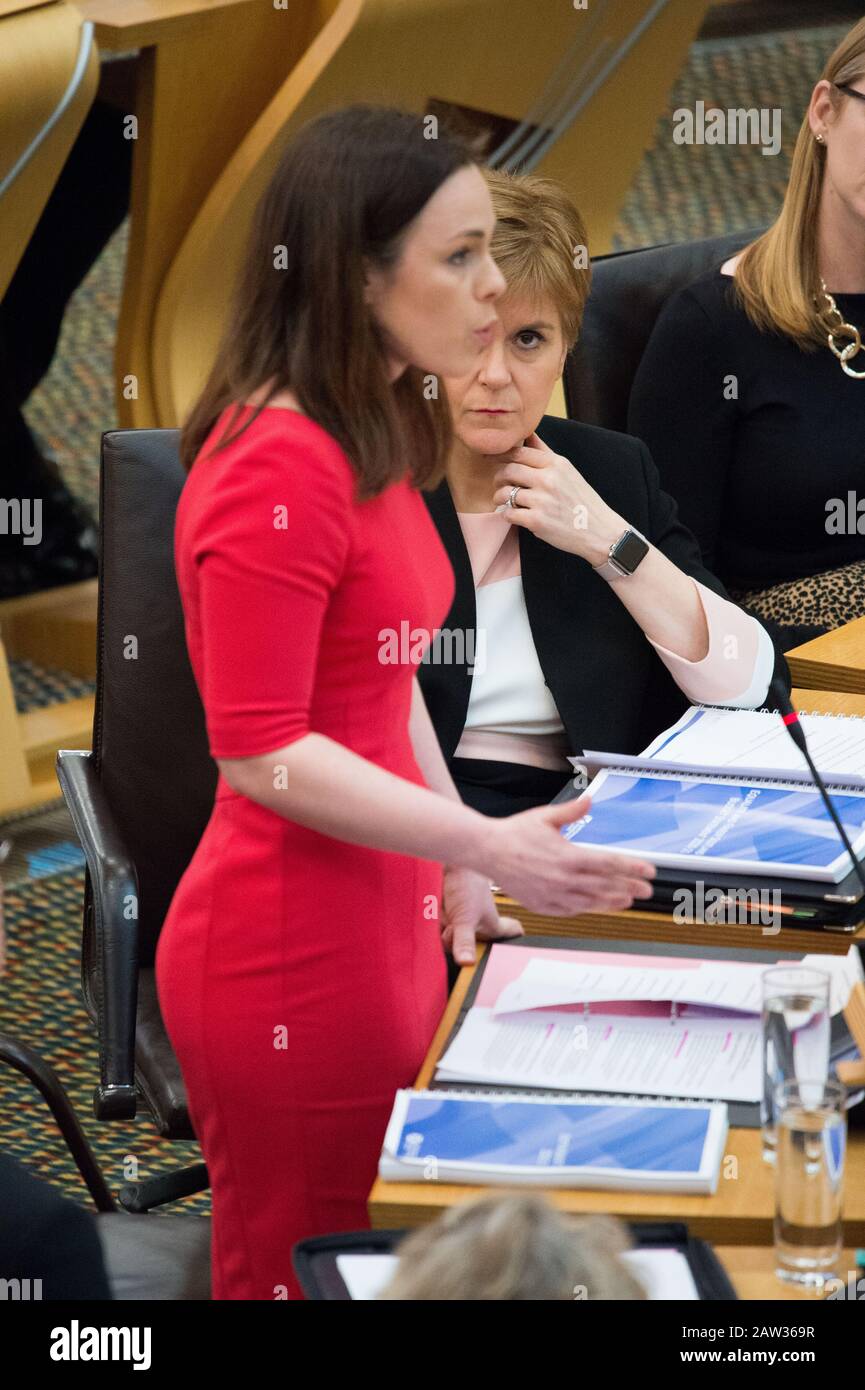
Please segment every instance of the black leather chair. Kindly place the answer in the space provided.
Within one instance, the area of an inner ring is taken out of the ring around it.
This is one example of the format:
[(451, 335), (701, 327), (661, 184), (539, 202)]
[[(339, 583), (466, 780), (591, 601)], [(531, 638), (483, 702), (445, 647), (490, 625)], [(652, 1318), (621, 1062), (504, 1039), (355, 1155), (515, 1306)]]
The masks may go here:
[(724, 261), (762, 234), (762, 227), (693, 242), (671, 244), (602, 256), (592, 261), (592, 284), (579, 340), (565, 364), (564, 389), (569, 418), (615, 430), (626, 431), (629, 399), (633, 380), (659, 313), (667, 300), (677, 291)]
[[(161, 1018), (155, 986), (154, 959), (159, 933), (174, 891), (194, 851), (211, 812), (217, 773), (208, 751), (203, 710), (187, 656), (182, 613), (173, 564), (173, 520), (185, 475), (179, 463), (177, 430), (134, 430), (106, 433), (102, 445), (97, 684), (92, 752), (62, 750), (57, 757), (57, 775), (86, 857), (82, 968), (84, 999), (99, 1033), (100, 1075), (94, 1098), (96, 1116), (107, 1121), (132, 1118), (142, 1097), (161, 1136), (179, 1141), (194, 1138), (182, 1077)], [(129, 1210), (140, 1210), (207, 1187), (206, 1169), (202, 1164), (123, 1190), (120, 1200)]]

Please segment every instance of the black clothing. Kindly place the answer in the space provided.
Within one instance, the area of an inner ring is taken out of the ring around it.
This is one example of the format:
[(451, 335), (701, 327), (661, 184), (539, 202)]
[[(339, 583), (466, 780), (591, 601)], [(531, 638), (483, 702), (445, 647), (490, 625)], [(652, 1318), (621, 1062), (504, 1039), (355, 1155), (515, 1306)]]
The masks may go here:
[[(562, 721), (572, 754), (589, 749), (635, 754), (682, 714), (690, 703), (609, 583), (582, 558), (557, 549), (520, 527), (519, 540), (523, 592), (538, 659)], [(705, 568), (695, 539), (678, 519), (675, 501), (661, 490), (657, 470), (645, 445), (631, 436), (571, 421), (544, 416), (537, 430), (542, 440), (558, 454), (567, 457), (610, 506), (690, 576), (726, 598), (723, 584)], [(417, 673), (444, 756), (455, 773), (452, 759), (465, 727), (473, 675), (465, 662), (434, 663), (435, 643)], [(475, 589), (469, 557), (447, 480), (424, 497), (455, 570), (456, 598), (441, 627), (470, 634), (476, 627)], [(775, 670), (789, 689), (789, 671), (777, 647)], [(490, 762), (490, 786), (499, 785), (498, 763)], [(473, 787), (484, 760), (471, 760)], [(525, 809), (517, 791), (512, 809)], [(551, 799), (551, 795), (538, 795), (535, 805)], [(465, 651), (474, 652), (473, 644), (464, 642)]]
[[(830, 499), (865, 498), (865, 381), (848, 377), (828, 347), (805, 353), (787, 336), (759, 331), (735, 301), (732, 278), (715, 269), (673, 295), (660, 314), (635, 377), (629, 405), (628, 430), (647, 443), (659, 471), (661, 486), (677, 500), (681, 520), (697, 537), (705, 563), (730, 590), (762, 589), (865, 559), (865, 506), (859, 528), (842, 535), (826, 529)], [(865, 294), (835, 296), (841, 313), (865, 333)], [(850, 366), (865, 371), (865, 353), (860, 353)], [(735, 378), (736, 399), (732, 397), (730, 378)]]
[(0, 1282), (0, 1297), (25, 1301), (48, 1301), (107, 1300), (112, 1298), (94, 1216), (5, 1154), (0, 1154)]

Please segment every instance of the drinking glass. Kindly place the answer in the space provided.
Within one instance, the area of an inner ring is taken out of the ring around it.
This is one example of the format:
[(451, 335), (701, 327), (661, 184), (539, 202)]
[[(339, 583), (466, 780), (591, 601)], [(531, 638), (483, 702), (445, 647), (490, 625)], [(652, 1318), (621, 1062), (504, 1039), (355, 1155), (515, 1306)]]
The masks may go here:
[(775, 1158), (775, 1241), (776, 1273), (783, 1281), (819, 1289), (835, 1273), (842, 1251), (842, 1211), (846, 1141), (845, 1088), (839, 1082), (820, 1079), (785, 1081), (776, 1090), (777, 1143)]
[(804, 1077), (824, 1080), (828, 1078), (830, 1058), (830, 975), (826, 972), (799, 966), (769, 968), (762, 976), (763, 990), (763, 1091), (761, 1103), (762, 1146), (764, 1160), (774, 1162), (776, 1139), (774, 1099), (777, 1086), (782, 1082)]

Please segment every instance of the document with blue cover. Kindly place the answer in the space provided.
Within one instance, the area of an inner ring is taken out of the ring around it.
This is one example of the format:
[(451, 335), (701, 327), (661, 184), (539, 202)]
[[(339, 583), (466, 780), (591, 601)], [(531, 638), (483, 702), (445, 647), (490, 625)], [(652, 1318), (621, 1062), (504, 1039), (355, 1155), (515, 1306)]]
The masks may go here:
[(379, 1175), (387, 1180), (544, 1185), (561, 1187), (708, 1193), (715, 1191), (728, 1127), (727, 1106), (719, 1103), (691, 1105), (649, 1101), (640, 1102), (494, 1094), (402, 1090), (397, 1093), (380, 1160)]
[[(786, 877), (838, 884), (850, 871), (850, 861), (816, 787), (773, 780), (605, 767), (587, 788), (593, 806), (587, 816), (562, 828), (563, 836), (579, 844), (614, 850), (646, 859), (660, 867)], [(832, 802), (858, 856), (865, 848), (865, 790), (833, 790)]]

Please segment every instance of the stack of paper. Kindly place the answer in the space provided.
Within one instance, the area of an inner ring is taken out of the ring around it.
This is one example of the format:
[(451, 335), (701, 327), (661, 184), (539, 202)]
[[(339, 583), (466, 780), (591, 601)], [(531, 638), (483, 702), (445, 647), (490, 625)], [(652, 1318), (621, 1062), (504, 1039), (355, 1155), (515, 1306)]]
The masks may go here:
[[(657, 736), (639, 756), (625, 756), (609, 752), (586, 751), (584, 757), (570, 759), (576, 766), (687, 769), (693, 772), (734, 773), (742, 778), (772, 776), (811, 784), (811, 773), (777, 712), (738, 710), (691, 706), (676, 723)], [(828, 784), (865, 786), (865, 718), (819, 714), (802, 714), (799, 719), (815, 764)]]
[[(761, 977), (766, 966), (744, 963), (494, 944), (473, 1005), (436, 1068), (436, 1079), (447, 1082), (475, 1082), (545, 1089), (748, 1102), (758, 1102), (762, 1091)], [(832, 1013), (844, 1008), (851, 986), (862, 974), (858, 952), (853, 947), (846, 958), (807, 955), (801, 963), (827, 971), (832, 983)]]
[[(659, 734), (640, 756), (588, 749), (573, 765), (595, 774), (587, 789), (592, 801), (591, 813), (561, 830), (567, 838), (589, 848), (610, 848), (646, 859), (664, 869), (778, 879), (803, 880), (816, 885), (841, 883), (854, 867), (804, 759), (777, 712), (691, 707), (676, 724)], [(805, 713), (800, 721), (815, 763), (831, 791), (833, 805), (858, 860), (865, 856), (865, 719)]]

